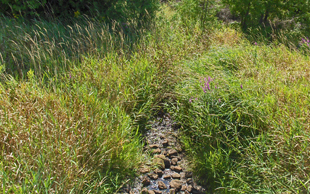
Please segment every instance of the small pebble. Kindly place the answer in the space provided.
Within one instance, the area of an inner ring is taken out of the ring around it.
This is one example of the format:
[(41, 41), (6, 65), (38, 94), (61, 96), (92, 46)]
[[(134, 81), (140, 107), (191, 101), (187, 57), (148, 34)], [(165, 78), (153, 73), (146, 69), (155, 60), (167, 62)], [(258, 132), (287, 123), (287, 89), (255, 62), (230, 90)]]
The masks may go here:
[(152, 152), (153, 154), (157, 154), (161, 153), (161, 151), (158, 147), (156, 150), (155, 148)]
[(170, 179), (172, 177), (169, 175), (165, 175), (164, 174), (163, 179)]
[(150, 170), (150, 169), (146, 167), (142, 168), (138, 171), (142, 174), (145, 174), (151, 171)]
[(157, 144), (153, 144), (149, 146), (150, 148), (154, 149), (159, 148), (159, 145)]
[(158, 179), (158, 174), (155, 174), (153, 173), (148, 175), (151, 179), (156, 180)]

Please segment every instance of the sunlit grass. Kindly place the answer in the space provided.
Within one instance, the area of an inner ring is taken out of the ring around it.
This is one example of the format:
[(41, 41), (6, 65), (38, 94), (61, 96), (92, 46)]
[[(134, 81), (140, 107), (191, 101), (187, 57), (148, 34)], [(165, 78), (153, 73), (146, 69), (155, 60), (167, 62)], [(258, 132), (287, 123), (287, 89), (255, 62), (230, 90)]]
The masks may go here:
[[(201, 175), (201, 181), (211, 186), (213, 192), (228, 193), (274, 192), (279, 193), (287, 192), (292, 193), (309, 191), (309, 153), (307, 149), (310, 135), (309, 128), (310, 97), (309, 92), (309, 58), (299, 51), (290, 49), (283, 45), (266, 45), (262, 43), (252, 44), (241, 40), (241, 36), (232, 30), (223, 29), (224, 33), (213, 36), (213, 42), (210, 51), (199, 58), (183, 64), (183, 76), (176, 91), (180, 96), (179, 110), (174, 113), (183, 126), (185, 148), (193, 155), (197, 173)], [(208, 81), (208, 76), (215, 80)]]

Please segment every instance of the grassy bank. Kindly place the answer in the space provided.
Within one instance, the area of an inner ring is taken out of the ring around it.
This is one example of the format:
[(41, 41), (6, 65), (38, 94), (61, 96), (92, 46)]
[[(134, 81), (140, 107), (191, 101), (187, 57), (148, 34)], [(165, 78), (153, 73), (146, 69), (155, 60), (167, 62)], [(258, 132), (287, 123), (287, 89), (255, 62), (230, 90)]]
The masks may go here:
[(157, 104), (167, 97), (174, 83), (172, 66), (176, 62), (188, 59), (207, 48), (207, 40), (200, 30), (189, 30), (167, 16), (168, 8), (164, 8), (151, 29), (137, 29), (134, 24), (118, 25), (119, 24), (107, 25), (99, 21), (83, 19), (71, 24), (41, 21), (27, 22), (5, 18), (0, 18), (4, 27), (1, 31), (1, 43), (0, 132), (1, 144), (0, 166), (1, 190), (6, 193), (114, 193), (132, 176), (143, 161), (141, 134), (143, 123), (151, 114)]
[(210, 187), (210, 192), (219, 193), (305, 193), (309, 192), (309, 152), (308, 147), (310, 135), (309, 130), (309, 113), (310, 109), (309, 80), (310, 65), (309, 58), (303, 51), (292, 49), (280, 44), (251, 43), (244, 39), (242, 34), (230, 29), (222, 28), (213, 36), (211, 50), (200, 57), (181, 64), (184, 71), (176, 90), (180, 97), (178, 105), (173, 110), (178, 121), (182, 123), (184, 136), (183, 141), (188, 152), (192, 155), (196, 170), (200, 176), (200, 180)]
[[(27, 21), (2, 17), (0, 23), (4, 28), (0, 29), (0, 169), (1, 189), (3, 193), (114, 193), (135, 175), (135, 171), (144, 161), (142, 135), (147, 121), (163, 102), (172, 102), (167, 109), (181, 125), (182, 139), (187, 152), (191, 157), (200, 182), (205, 184), (211, 193), (309, 193), (309, 145), (310, 79), (309, 50), (306, 39), (299, 48), (291, 47), (290, 40), (269, 42), (250, 42), (243, 33), (223, 25), (213, 17), (205, 22), (200, 22), (198, 17), (182, 17), (182, 12), (187, 13), (187, 4), (172, 6), (162, 5), (153, 24), (147, 24), (148, 28), (139, 28), (135, 23), (117, 24), (107, 24), (100, 20), (81, 18), (67, 22)], [(251, 40), (258, 36), (254, 34)]]

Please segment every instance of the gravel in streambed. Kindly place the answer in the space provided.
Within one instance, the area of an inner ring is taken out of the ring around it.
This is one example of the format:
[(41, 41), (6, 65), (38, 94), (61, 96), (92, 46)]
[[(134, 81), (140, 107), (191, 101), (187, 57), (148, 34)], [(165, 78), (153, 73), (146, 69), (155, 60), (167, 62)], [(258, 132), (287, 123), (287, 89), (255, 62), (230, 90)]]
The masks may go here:
[(147, 144), (145, 148), (145, 152), (149, 152), (153, 154), (152, 164), (144, 166), (139, 169), (140, 175), (131, 185), (127, 185), (123, 188), (121, 193), (126, 194), (192, 194), (199, 194), (206, 193), (206, 189), (200, 186), (194, 181), (192, 172), (188, 170), (189, 163), (188, 162), (178, 139), (179, 134), (174, 122), (169, 118), (171, 117), (167, 114), (162, 117), (164, 118), (159, 118), (153, 122), (151, 130), (146, 133), (145, 137)]

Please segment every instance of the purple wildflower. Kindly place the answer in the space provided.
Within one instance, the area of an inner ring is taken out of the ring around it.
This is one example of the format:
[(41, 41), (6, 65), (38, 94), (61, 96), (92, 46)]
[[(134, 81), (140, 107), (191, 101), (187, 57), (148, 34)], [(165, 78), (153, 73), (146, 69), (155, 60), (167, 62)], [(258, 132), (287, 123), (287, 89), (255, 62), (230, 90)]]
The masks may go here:
[(221, 99), (218, 99), (219, 102), (221, 102)]
[(217, 86), (215, 86), (215, 89), (217, 89)]
[(198, 98), (195, 98), (195, 100), (198, 100)]
[(210, 75), (208, 78), (208, 83), (212, 82), (211, 81)]
[(207, 85), (207, 89), (210, 90), (210, 86), (208, 81)]
[(253, 44), (257, 45), (257, 42), (256, 42)]
[(69, 78), (71, 79), (71, 74), (69, 74)]
[(190, 97), (189, 102), (192, 103), (192, 99)]
[(241, 89), (243, 89), (243, 85), (242, 84), (240, 85)]

